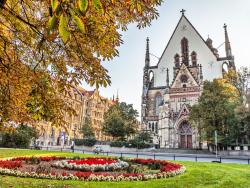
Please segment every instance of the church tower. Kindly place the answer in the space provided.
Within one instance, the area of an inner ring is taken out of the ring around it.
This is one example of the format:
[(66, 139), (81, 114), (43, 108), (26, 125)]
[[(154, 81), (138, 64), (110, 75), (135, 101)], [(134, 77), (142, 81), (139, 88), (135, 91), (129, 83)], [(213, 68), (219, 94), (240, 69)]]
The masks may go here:
[(189, 120), (189, 114), (192, 106), (196, 104), (203, 91), (203, 85), (204, 81), (211, 81), (217, 78), (223, 78), (223, 65), (225, 64), (230, 68), (235, 69), (234, 58), (232, 54), (231, 46), (226, 25), (224, 25), (226, 57), (220, 57), (217, 49), (213, 47), (213, 42), (210, 37), (205, 41), (199, 32), (195, 28), (187, 18), (185, 14), (185, 10), (182, 10), (180, 19), (158, 62), (155, 66), (150, 65), (149, 39), (146, 40), (146, 47), (145, 64), (143, 70), (143, 84), (141, 110), (141, 120), (144, 130), (150, 132), (153, 137), (153, 142), (156, 146), (164, 148), (198, 148), (200, 143), (198, 141), (199, 136), (195, 126)]

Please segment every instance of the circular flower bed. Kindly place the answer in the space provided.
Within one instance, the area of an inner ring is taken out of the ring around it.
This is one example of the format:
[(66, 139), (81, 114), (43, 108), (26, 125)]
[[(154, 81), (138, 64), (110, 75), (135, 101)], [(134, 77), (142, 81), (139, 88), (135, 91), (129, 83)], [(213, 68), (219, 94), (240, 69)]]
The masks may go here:
[(115, 158), (95, 158), (73, 159), (62, 157), (21, 157), (4, 160), (0, 160), (0, 175), (9, 175), (23, 177), (28, 177), (49, 179), (72, 180), (97, 181), (133, 181), (144, 180), (157, 179), (171, 177), (184, 173), (186, 169), (183, 165), (162, 160), (144, 159), (122, 159), (122, 160)]

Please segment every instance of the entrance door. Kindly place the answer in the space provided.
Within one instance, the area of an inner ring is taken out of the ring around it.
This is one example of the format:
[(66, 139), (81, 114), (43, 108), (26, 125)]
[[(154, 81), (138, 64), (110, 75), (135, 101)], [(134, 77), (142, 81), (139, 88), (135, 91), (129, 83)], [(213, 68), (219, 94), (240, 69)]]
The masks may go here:
[(187, 148), (192, 148), (192, 135), (187, 135)]
[(187, 121), (183, 121), (180, 125), (179, 128), (179, 132), (178, 130), (180, 137), (180, 147), (183, 148), (192, 148), (192, 129)]
[(186, 136), (185, 135), (181, 135), (180, 139), (181, 138), (180, 140), (181, 142), (180, 146), (181, 145), (180, 147), (182, 148), (186, 148), (186, 137), (185, 139)]

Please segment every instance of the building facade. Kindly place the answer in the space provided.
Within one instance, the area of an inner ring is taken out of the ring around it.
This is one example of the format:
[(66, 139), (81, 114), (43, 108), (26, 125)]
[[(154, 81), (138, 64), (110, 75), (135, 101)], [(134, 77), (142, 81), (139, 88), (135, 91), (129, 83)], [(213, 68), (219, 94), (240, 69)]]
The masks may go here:
[(147, 38), (145, 63), (143, 77), (143, 85), (141, 111), (141, 118), (143, 129), (151, 132), (154, 136), (153, 142), (163, 148), (198, 148), (198, 133), (194, 126), (190, 123), (188, 119), (191, 106), (198, 102), (198, 99), (202, 92), (203, 88), (203, 80), (211, 81), (216, 78), (222, 78), (224, 71), (229, 68), (235, 69), (234, 56), (233, 58), (226, 25), (224, 24), (226, 57), (220, 57), (217, 50), (213, 46), (213, 41), (209, 38), (205, 41), (186, 17), (183, 9), (182, 15), (158, 63), (156, 66), (150, 66), (149, 40)]
[(90, 118), (93, 130), (94, 130), (95, 138), (100, 141), (106, 141), (111, 139), (103, 134), (102, 129), (104, 119), (104, 114), (109, 108), (111, 106), (118, 102), (118, 95), (116, 100), (112, 99), (108, 99), (101, 96), (98, 90), (88, 91), (80, 87), (76, 88), (77, 87), (72, 87), (69, 91), (65, 93), (63, 97), (70, 106), (75, 110), (76, 114), (74, 115), (65, 112), (64, 120), (68, 123), (63, 126), (57, 127), (52, 125), (48, 122), (44, 122), (42, 121), (38, 123), (39, 138), (36, 140), (36, 144), (40, 146), (67, 146), (72, 145), (74, 139), (80, 139), (84, 137), (81, 131), (82, 126), (87, 118)]

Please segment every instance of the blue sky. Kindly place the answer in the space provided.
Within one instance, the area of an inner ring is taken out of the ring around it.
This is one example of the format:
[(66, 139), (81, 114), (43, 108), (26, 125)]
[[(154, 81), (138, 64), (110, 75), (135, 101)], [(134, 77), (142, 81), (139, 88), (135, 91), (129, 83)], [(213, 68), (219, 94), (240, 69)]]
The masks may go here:
[[(158, 8), (160, 15), (159, 19), (153, 21), (151, 26), (141, 30), (138, 29), (135, 24), (130, 24), (127, 31), (123, 33), (122, 32), (124, 43), (119, 49), (120, 55), (110, 62), (104, 62), (103, 65), (109, 70), (109, 74), (111, 77), (112, 85), (106, 88), (99, 88), (101, 95), (110, 98), (119, 90), (120, 101), (124, 101), (133, 105), (140, 112), (142, 85), (142, 79), (145, 53), (146, 37), (150, 37), (150, 52), (158, 57), (160, 57), (178, 22), (181, 16), (180, 10), (185, 8), (186, 12), (185, 15), (205, 40), (207, 40), (208, 34), (213, 41), (214, 47), (217, 47), (224, 42), (224, 34), (223, 25), (225, 22), (228, 26), (228, 30), (233, 54), (235, 58), (237, 69), (241, 66), (250, 66), (250, 62), (249, 58), (250, 52), (250, 0), (170, 0), (167, 0)], [(155, 65), (158, 61), (156, 57), (151, 56), (151, 65)], [(220, 56), (224, 56), (224, 46), (219, 48)], [(86, 85), (82, 85), (85, 89), (93, 89)]]

